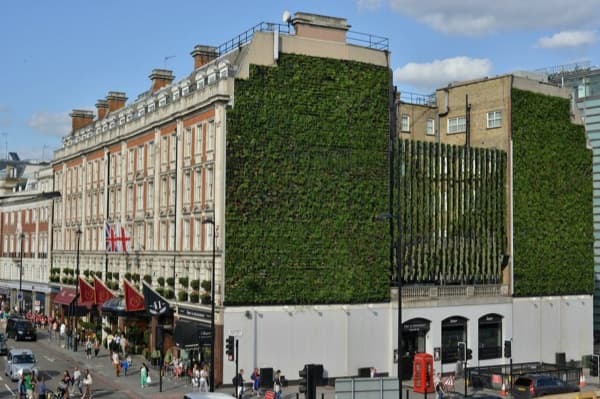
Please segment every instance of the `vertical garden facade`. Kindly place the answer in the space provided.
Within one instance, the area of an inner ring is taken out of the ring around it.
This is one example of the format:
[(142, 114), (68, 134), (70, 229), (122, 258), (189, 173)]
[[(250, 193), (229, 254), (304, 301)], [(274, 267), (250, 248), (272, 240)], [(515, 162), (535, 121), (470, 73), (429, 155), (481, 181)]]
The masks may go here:
[(227, 123), (226, 196), (226, 305), (269, 304), (357, 303), (389, 300), (389, 241), (384, 223), (374, 221), (374, 216), (388, 208), (389, 161), (388, 157), (390, 72), (388, 68), (361, 62), (281, 53), (276, 66), (250, 65), (249, 79), (235, 79), (235, 105), (228, 113)]

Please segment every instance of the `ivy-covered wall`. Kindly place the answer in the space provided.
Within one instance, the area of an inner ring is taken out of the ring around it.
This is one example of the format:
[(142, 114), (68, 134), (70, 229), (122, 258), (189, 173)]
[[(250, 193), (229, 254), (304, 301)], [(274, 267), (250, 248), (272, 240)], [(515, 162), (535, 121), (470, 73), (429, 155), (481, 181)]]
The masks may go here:
[(505, 187), (506, 153), (500, 150), (402, 140), (400, 144), (399, 190), (401, 223), (400, 245), (403, 269), (403, 282), (410, 283), (451, 284), (496, 284), (501, 281), (501, 256), (506, 253)]
[(281, 54), (276, 67), (251, 66), (249, 80), (236, 80), (234, 107), (227, 114), (226, 263), (226, 280), (225, 301), (228, 305), (257, 304), (357, 303), (389, 300), (389, 235), (387, 223), (373, 220), (374, 216), (388, 209), (389, 72), (387, 68), (362, 63), (297, 55)]
[(592, 166), (592, 151), (586, 148), (586, 138), (583, 126), (573, 125), (570, 121), (569, 100), (513, 89), (512, 96), (514, 223), (514, 290), (516, 296), (532, 296), (592, 293), (594, 285), (593, 272)]

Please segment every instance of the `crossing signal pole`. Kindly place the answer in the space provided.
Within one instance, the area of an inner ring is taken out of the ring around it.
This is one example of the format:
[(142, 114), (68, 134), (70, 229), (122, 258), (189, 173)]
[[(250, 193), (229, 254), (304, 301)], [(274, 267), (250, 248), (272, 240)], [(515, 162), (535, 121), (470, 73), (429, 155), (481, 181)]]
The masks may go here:
[(592, 354), (591, 356), (590, 375), (593, 376), (599, 376), (600, 356), (600, 355), (596, 354)]
[(316, 369), (315, 365), (311, 364), (306, 364), (303, 369), (299, 371), (299, 375), (300, 379), (299, 384), (299, 392), (305, 394), (305, 399), (317, 399), (316, 394), (316, 388), (317, 382), (316, 373)]

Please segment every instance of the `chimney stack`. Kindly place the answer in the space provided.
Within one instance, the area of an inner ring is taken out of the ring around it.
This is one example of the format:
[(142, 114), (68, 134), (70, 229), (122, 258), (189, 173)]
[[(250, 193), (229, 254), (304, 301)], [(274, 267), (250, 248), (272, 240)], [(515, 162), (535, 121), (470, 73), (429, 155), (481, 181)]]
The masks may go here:
[(93, 111), (84, 110), (80, 110), (74, 109), (69, 115), (72, 119), (72, 133), (81, 128), (84, 127), (93, 122), (94, 116)]
[(152, 81), (152, 87), (151, 92), (154, 93), (163, 87), (169, 84), (173, 81), (175, 77), (171, 70), (159, 69), (154, 69), (149, 77)]
[(108, 103), (107, 101), (103, 99), (99, 99), (96, 104), (96, 107), (98, 116), (98, 120), (100, 120), (104, 119), (104, 118), (108, 112)]
[(124, 107), (127, 100), (125, 93), (121, 92), (110, 91), (107, 96), (106, 100), (108, 104), (108, 113), (115, 111)]
[(216, 47), (205, 45), (196, 45), (193, 50), (190, 54), (194, 57), (194, 70), (195, 70), (206, 64), (211, 61), (217, 58), (218, 54), (218, 51)]
[(308, 13), (296, 12), (292, 21), (293, 26), (297, 36), (305, 37), (315, 39), (346, 43), (346, 34), (351, 26), (347, 24), (347, 20), (344, 18), (331, 17)]

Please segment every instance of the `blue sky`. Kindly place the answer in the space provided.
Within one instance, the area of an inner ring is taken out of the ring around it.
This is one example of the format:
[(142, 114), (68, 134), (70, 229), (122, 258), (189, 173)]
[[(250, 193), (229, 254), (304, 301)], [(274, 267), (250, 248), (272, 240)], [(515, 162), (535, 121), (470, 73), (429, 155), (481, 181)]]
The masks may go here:
[(452, 81), (502, 74), (518, 70), (533, 70), (578, 62), (588, 62), (593, 66), (600, 65), (599, 25), (600, 0), (305, 0), (240, 0), (219, 1), (91, 0), (20, 0), (3, 2), (0, 6), (0, 157), (8, 151), (17, 152), (23, 157), (50, 160), (54, 150), (60, 147), (62, 137), (69, 133), (71, 109), (95, 109), (95, 103), (110, 91), (124, 91), (131, 102), (150, 87), (149, 75), (154, 68), (172, 69), (178, 80), (189, 74), (193, 67), (190, 52), (196, 44), (219, 45), (260, 22), (280, 22), (284, 10), (301, 11), (346, 18), (354, 31), (389, 37), (394, 81), (401, 91), (427, 93)]

